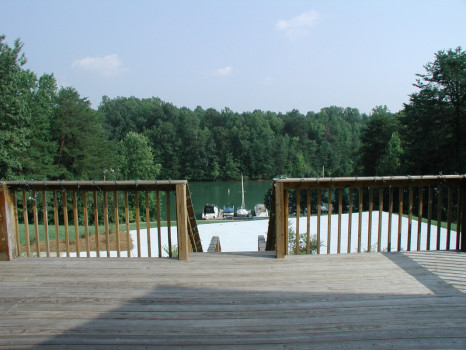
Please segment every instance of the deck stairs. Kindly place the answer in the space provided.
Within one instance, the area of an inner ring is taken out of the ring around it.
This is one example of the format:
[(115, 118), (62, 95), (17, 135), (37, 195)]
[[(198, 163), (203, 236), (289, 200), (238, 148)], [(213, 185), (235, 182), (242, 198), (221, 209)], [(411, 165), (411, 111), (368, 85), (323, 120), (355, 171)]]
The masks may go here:
[(203, 250), (200, 237), (196, 219), (193, 205), (191, 195), (189, 190), (189, 186), (187, 184), (186, 191), (186, 200), (188, 216), (188, 231), (190, 242), (190, 247), (193, 252), (203, 252)]

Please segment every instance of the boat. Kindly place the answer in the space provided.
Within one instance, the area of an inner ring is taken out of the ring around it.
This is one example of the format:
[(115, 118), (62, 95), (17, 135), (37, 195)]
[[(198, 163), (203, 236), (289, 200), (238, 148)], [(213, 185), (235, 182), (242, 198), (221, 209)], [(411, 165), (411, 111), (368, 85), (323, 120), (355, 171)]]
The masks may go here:
[(255, 217), (261, 218), (264, 217), (268, 217), (269, 215), (268, 211), (265, 205), (263, 204), (256, 204), (254, 207)]
[(244, 190), (243, 175), (241, 176), (242, 194), (242, 203), (241, 207), (237, 209), (236, 213), (237, 217), (247, 217), (250, 215), (250, 211), (248, 211), (245, 207)]
[(202, 219), (208, 220), (215, 219), (219, 216), (219, 212), (218, 207), (213, 204), (206, 204), (204, 207), (202, 214)]
[(234, 216), (234, 206), (230, 203), (225, 203), (224, 205), (223, 214), (223, 218), (233, 218)]

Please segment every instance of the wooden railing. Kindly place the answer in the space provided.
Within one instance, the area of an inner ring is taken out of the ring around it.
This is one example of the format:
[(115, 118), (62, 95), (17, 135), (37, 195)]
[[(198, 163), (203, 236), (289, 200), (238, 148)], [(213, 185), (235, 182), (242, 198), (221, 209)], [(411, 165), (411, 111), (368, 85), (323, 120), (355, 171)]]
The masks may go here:
[[(267, 250), (276, 250), (277, 258), (282, 258), (287, 254), (318, 253), (341, 253), (381, 251), (460, 249), (466, 251), (465, 235), (466, 231), (466, 178), (462, 175), (430, 176), (339, 178), (273, 179), (272, 208), (269, 223), (267, 243)], [(295, 224), (293, 229), (296, 234), (292, 243), (294, 251), (289, 253), (289, 224)], [(300, 220), (301, 214), (307, 217), (305, 233), (301, 233)], [(296, 217), (295, 223), (289, 222), (290, 210)]]
[[(168, 255), (170, 257), (177, 255), (180, 260), (187, 260), (189, 251), (202, 251), (187, 181), (46, 181), (42, 182), (32, 181), (4, 182), (0, 184), (0, 260), (10, 260), (18, 256), (57, 257), (126, 256), (147, 257)], [(156, 223), (157, 234), (151, 233), (151, 221)], [(167, 235), (167, 246), (162, 246), (162, 233)], [(176, 228), (176, 241), (172, 241), (172, 232)], [(171, 223), (173, 215), (176, 223)]]

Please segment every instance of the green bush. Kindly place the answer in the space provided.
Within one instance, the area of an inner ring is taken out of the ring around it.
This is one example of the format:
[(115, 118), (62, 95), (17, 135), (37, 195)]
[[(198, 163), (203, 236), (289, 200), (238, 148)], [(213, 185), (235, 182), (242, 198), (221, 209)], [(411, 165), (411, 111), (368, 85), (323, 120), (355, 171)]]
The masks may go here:
[[(288, 254), (292, 255), (296, 255), (296, 234), (293, 228), (289, 225), (288, 232), (288, 238), (289, 236), (288, 245), (289, 249), (288, 250)], [(316, 234), (310, 234), (310, 254), (317, 254), (317, 248), (323, 246), (323, 241), (318, 242)], [(299, 233), (299, 254), (307, 254), (307, 233)]]

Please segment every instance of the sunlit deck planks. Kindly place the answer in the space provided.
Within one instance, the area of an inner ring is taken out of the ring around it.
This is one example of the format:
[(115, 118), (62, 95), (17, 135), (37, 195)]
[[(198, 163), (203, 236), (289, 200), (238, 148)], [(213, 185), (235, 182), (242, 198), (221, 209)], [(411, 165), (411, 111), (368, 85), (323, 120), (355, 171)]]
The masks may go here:
[(61, 348), (193, 348), (205, 349), (234, 348), (362, 348), (466, 348), (466, 253), (433, 251), (409, 253), (380, 253), (320, 256), (289, 256), (279, 261), (271, 255), (253, 253), (191, 254), (188, 261), (161, 259), (49, 259), (23, 258), (8, 262), (0, 262), (0, 348), (46, 349)]

